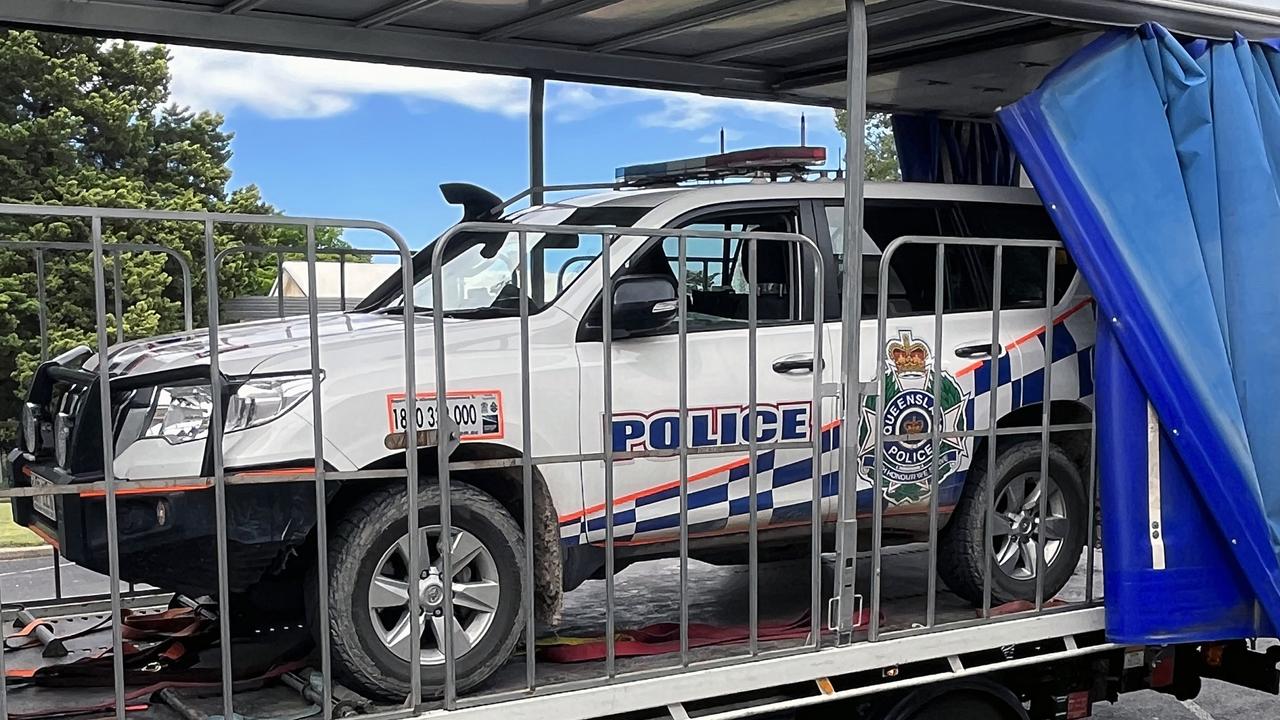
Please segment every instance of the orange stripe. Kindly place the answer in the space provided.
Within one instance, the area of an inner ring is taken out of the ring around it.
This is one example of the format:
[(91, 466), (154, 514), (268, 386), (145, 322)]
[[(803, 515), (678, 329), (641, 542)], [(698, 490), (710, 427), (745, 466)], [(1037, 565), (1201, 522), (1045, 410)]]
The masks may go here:
[[(1004, 346), (1006, 352), (1015, 349), (1046, 332), (1046, 326), (1042, 326)], [(1053, 324), (1056, 326), (1094, 302), (1093, 298), (1089, 298), (1068, 309), (1055, 319)], [(987, 361), (978, 361), (956, 372), (956, 377), (961, 377), (975, 372), (984, 365)]]
[[(162, 494), (203, 490), (209, 489), (210, 485), (204, 484), (196, 485), (180, 485), (168, 487), (145, 487), (123, 488), (118, 489), (113, 493), (117, 496), (131, 495)], [(106, 490), (92, 490), (82, 492), (78, 494), (81, 498), (93, 498), (106, 497)]]
[(54, 548), (59, 549), (59, 542), (42, 529), (35, 525), (31, 525), (26, 528), (39, 537)]
[[(614, 507), (651, 495), (675, 488), (680, 486), (680, 480), (674, 480), (614, 499)], [(690, 476), (687, 481), (690, 484), (727, 471), (749, 464), (749, 457), (744, 457)], [(558, 517), (560, 523), (569, 522), (604, 510), (606, 506), (603, 502), (582, 510)], [(825, 424), (820, 431), (824, 432), (840, 424), (839, 419)]]

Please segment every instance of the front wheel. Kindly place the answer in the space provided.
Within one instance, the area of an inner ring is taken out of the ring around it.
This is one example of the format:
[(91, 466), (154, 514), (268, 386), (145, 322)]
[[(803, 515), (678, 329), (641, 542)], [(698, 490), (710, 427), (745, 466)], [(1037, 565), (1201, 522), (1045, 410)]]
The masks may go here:
[[(328, 631), (335, 676), (363, 694), (392, 701), (405, 699), (410, 691), (412, 640), (410, 593), (417, 593), (420, 652), (416, 659), (425, 698), (443, 695), (445, 667), (444, 636), (452, 634), (457, 690), (462, 692), (483, 682), (511, 656), (526, 621), (521, 599), (525, 574), (522, 532), (505, 508), (487, 493), (462, 483), (451, 487), (451, 530), (446, 535), (440, 522), (438, 486), (432, 481), (419, 486), (418, 568), (409, 565), (408, 501), (404, 487), (388, 488), (366, 496), (345, 510), (329, 544)], [(451, 551), (452, 581), (443, 578), (442, 549), (447, 536)], [(453, 618), (445, 615), (443, 604), (445, 593), (452, 593)], [(313, 575), (310, 597), (316, 598), (317, 583)]]
[[(1075, 465), (1061, 448), (1051, 443), (1045, 450), (1048, 456), (1048, 478), (1041, 478), (1041, 443), (1037, 440), (1013, 443), (996, 457), (994, 481), (988, 479), (986, 461), (971, 466), (961, 498), (939, 542), (939, 575), (953, 592), (977, 606), (983, 604), (988, 491), (994, 499), (990, 572), (993, 605), (1020, 600), (1035, 601), (1038, 573), (1044, 571), (1044, 599), (1049, 600), (1064, 588), (1077, 567), (1087, 533), (1089, 516), (1082, 479)], [(1043, 541), (1043, 564), (1039, 557), (1039, 546)], [(1039, 513), (1043, 494), (1045, 513)]]

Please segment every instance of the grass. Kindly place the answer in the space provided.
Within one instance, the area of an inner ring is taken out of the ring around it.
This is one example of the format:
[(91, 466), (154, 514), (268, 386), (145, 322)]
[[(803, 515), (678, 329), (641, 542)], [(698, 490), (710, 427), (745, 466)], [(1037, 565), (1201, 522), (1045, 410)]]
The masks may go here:
[(40, 546), (44, 544), (42, 540), (25, 528), (14, 523), (10, 504), (3, 501), (0, 505), (0, 548), (10, 548)]

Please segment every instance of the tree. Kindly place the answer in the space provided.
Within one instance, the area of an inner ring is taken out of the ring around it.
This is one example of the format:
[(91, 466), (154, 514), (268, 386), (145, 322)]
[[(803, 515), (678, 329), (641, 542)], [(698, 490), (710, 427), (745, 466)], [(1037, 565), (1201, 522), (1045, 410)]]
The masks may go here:
[[(223, 117), (169, 104), (169, 57), (165, 47), (30, 31), (0, 32), (0, 202), (267, 214), (275, 212), (254, 185), (228, 191), (231, 133), (222, 130)], [(41, 354), (34, 257), (30, 251), (0, 250), (0, 447), (11, 447), (21, 397)], [(158, 252), (122, 256), (123, 317), (107, 320), (112, 333), (119, 322), (127, 339), (182, 329), (182, 282), (175, 263)], [(82, 344), (95, 347), (95, 307), (91, 252), (50, 251), (44, 255), (50, 356)], [(103, 241), (160, 244), (183, 252), (192, 260), (194, 318), (205, 318), (204, 228), (198, 223), (109, 221), (103, 225)], [(274, 258), (240, 253), (229, 255), (219, 272), (220, 297), (265, 293), (274, 279)], [(0, 239), (11, 241), (55, 240), (87, 242), (90, 236), (87, 220), (0, 217)], [(240, 244), (301, 246), (305, 241), (302, 228), (258, 225), (217, 225), (214, 242), (218, 250)], [(317, 238), (323, 247), (345, 246), (337, 229), (322, 229)], [(108, 310), (113, 308), (111, 264), (106, 267)]]
[[(890, 116), (884, 113), (871, 113), (867, 118), (865, 137), (865, 179), (871, 181), (901, 181), (901, 175), (896, 146), (894, 139)], [(842, 135), (846, 132), (847, 112), (840, 110), (835, 113), (835, 125)]]

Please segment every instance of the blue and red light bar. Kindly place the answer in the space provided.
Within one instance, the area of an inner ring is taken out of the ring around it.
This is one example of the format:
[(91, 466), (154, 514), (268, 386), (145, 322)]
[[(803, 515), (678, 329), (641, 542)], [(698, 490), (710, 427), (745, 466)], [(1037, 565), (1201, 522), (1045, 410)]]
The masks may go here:
[(637, 185), (713, 179), (737, 176), (748, 176), (760, 173), (798, 171), (824, 164), (826, 160), (826, 150), (822, 147), (794, 146), (782, 146), (748, 149), (706, 156), (622, 167), (616, 169), (615, 176), (622, 184)]

